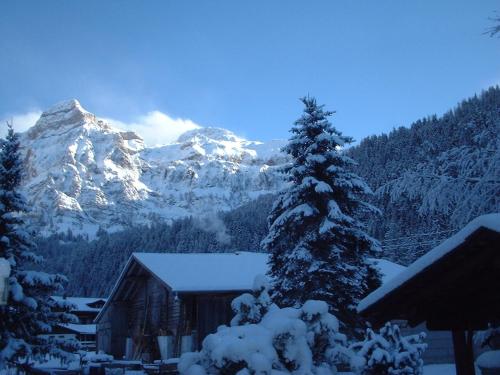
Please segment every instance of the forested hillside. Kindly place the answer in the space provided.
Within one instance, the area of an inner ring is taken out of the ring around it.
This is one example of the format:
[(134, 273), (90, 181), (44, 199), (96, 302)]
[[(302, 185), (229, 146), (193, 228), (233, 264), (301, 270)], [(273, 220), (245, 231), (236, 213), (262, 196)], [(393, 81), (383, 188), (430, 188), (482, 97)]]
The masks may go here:
[(500, 211), (500, 88), (497, 86), (464, 101), (453, 110), (440, 117), (434, 116), (417, 121), (408, 128), (402, 127), (394, 130), (387, 135), (372, 136), (363, 140), (360, 145), (349, 150), (349, 154), (358, 164), (357, 171), (376, 192), (374, 203), (384, 212), (381, 218), (370, 223), (371, 232), (383, 242), (386, 256), (403, 263), (408, 263), (463, 226), (473, 218), (481, 214)]
[[(365, 179), (375, 192), (373, 203), (383, 211), (379, 217), (368, 222), (371, 234), (382, 241), (384, 257), (403, 264), (409, 263), (452, 234), (473, 218), (481, 214), (500, 211), (500, 88), (496, 87), (463, 102), (453, 110), (440, 117), (432, 116), (413, 123), (409, 128), (401, 127), (387, 134), (369, 137), (347, 152), (358, 164), (356, 172)], [(160, 222), (148, 227), (144, 226), (110, 234), (100, 231), (97, 239), (90, 242), (85, 239), (68, 234), (38, 240), (41, 251), (48, 261), (47, 268), (67, 275), (70, 281), (67, 293), (71, 295), (106, 296), (130, 254), (135, 251), (174, 252), (258, 251), (261, 239), (267, 234), (267, 218), (273, 203), (274, 195), (266, 195), (235, 210), (203, 218), (188, 218), (175, 221), (170, 225)]]
[(260, 240), (267, 234), (267, 217), (275, 197), (271, 195), (265, 195), (252, 202), (234, 210), (202, 218), (191, 217), (175, 221), (170, 225), (163, 222), (150, 226), (138, 227), (110, 234), (100, 231), (97, 239), (90, 241), (80, 236), (76, 237), (69, 233), (38, 240), (39, 251), (47, 259), (43, 267), (68, 276), (69, 282), (65, 293), (75, 296), (105, 296), (109, 293), (121, 270), (132, 252), (216, 252), (241, 251), (259, 251)]

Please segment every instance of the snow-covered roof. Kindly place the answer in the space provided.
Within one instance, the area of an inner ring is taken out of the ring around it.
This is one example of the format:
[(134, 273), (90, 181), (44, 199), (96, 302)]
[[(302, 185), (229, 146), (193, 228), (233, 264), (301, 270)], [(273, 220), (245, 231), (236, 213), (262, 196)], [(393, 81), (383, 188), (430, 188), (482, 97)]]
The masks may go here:
[(183, 254), (177, 253), (173, 254), (159, 253), (135, 253), (131, 256), (166, 284), (174, 291), (179, 292), (214, 291), (232, 291), (251, 290), (255, 275), (267, 273), (267, 267), (268, 255), (263, 253), (238, 252), (236, 253), (195, 253)]
[[(253, 252), (237, 252), (233, 253), (133, 253), (126, 264), (112, 290), (109, 299), (94, 321), (98, 321), (113, 298), (132, 263), (136, 261), (175, 292), (205, 292), (238, 291), (251, 290), (255, 277), (260, 274), (266, 274), (268, 270), (268, 254)], [(383, 259), (371, 259), (381, 271), (383, 283), (397, 275), (405, 267)]]
[(383, 259), (370, 258), (369, 260), (378, 268), (381, 274), (382, 278), (382, 285), (387, 283), (401, 273), (406, 267), (396, 263)]
[[(173, 291), (180, 292), (250, 290), (256, 275), (268, 273), (268, 254), (251, 252), (237, 252), (235, 253), (168, 253), (136, 253), (132, 255), (136, 260), (170, 287)], [(386, 283), (400, 273), (406, 267), (383, 259), (370, 259), (378, 267), (382, 275), (382, 282)]]
[(96, 325), (94, 324), (80, 324), (66, 323), (64, 324), (60, 324), (60, 326), (64, 327), (80, 334), (87, 334), (91, 335), (96, 334)]
[(267, 273), (268, 254), (252, 252), (237, 252), (233, 253), (133, 253), (126, 264), (114, 286), (106, 303), (95, 319), (98, 322), (113, 299), (132, 264), (136, 262), (150, 272), (175, 292), (214, 292), (251, 290), (255, 276)]
[(71, 297), (53, 296), (52, 298), (57, 301), (65, 301), (75, 306), (71, 311), (76, 312), (74, 311), (87, 312), (99, 312), (101, 308), (96, 308), (89, 306), (96, 302), (101, 301), (106, 302), (107, 298), (102, 298), (80, 297)]
[(500, 233), (500, 213), (494, 213), (480, 216), (473, 220), (461, 230), (451, 237), (446, 240), (410, 265), (397, 276), (385, 283), (362, 300), (357, 307), (358, 312), (363, 311), (387, 295), (442, 258), (464, 243), (469, 236), (482, 227), (489, 229), (496, 232)]

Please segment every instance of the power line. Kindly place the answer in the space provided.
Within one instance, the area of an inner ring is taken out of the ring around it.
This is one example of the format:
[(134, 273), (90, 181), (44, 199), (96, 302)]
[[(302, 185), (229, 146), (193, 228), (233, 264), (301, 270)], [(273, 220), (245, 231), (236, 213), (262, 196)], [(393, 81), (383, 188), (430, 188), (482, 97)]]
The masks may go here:
[(442, 242), (442, 240), (433, 240), (429, 241), (416, 243), (409, 243), (401, 245), (382, 246), (382, 249), (386, 250), (399, 249), (411, 249), (415, 248), (419, 246), (430, 245), (436, 244)]
[(428, 236), (440, 234), (455, 232), (455, 230), (448, 230), (444, 231), (434, 232), (425, 233), (413, 234), (409, 236), (400, 237), (396, 238), (385, 239), (380, 242), (389, 242), (401, 240), (409, 239), (411, 238)]

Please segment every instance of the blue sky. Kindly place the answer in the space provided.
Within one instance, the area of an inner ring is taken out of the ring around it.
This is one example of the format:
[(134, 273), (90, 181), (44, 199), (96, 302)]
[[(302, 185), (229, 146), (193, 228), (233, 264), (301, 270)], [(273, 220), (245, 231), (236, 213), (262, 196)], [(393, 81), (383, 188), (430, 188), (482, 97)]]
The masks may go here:
[(301, 113), (300, 96), (310, 94), (337, 112), (332, 121), (338, 129), (358, 140), (365, 136), (389, 131), (396, 126), (406, 125), (423, 116), (446, 111), (462, 99), (500, 82), (500, 40), (482, 34), (492, 23), (489, 19), (500, 12), (500, 2), (496, 0), (386, 1), (327, 0), (323, 1), (61, 1), (19, 1), (3, 0), (0, 4), (0, 118), (15, 118), (19, 123), (62, 99), (77, 98), (87, 110), (129, 125), (156, 126), (155, 132), (167, 127), (184, 126), (187, 119), (203, 126), (221, 126), (251, 139), (287, 138), (290, 125)]

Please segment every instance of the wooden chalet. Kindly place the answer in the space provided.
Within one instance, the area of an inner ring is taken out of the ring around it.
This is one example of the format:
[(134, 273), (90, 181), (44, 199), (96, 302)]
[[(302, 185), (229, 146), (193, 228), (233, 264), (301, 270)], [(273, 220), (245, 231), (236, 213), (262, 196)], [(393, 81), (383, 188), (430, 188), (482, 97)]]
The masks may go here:
[(72, 314), (76, 315), (79, 321), (79, 324), (93, 324), (95, 319), (105, 304), (106, 298), (77, 297), (58, 296), (51, 297), (57, 301), (64, 301), (72, 305), (71, 312)]
[(97, 349), (113, 355), (117, 358), (140, 359), (147, 361), (177, 357), (183, 352), (199, 349), (202, 341), (207, 334), (215, 332), (218, 326), (229, 323), (233, 315), (230, 304), (235, 297), (251, 289), (255, 276), (267, 272), (268, 254), (243, 252), (237, 253), (201, 253), (193, 254), (139, 253), (132, 254), (113, 289), (109, 298), (96, 319), (97, 327)]
[(96, 327), (94, 321), (107, 299), (101, 298), (75, 297), (59, 296), (52, 296), (53, 299), (57, 301), (64, 301), (72, 305), (70, 312), (78, 318), (78, 323), (58, 324), (50, 333), (39, 335), (40, 337), (64, 339), (75, 339), (79, 341), (82, 349), (89, 351), (96, 351)]
[(485, 329), (490, 322), (498, 322), (500, 315), (500, 214), (489, 214), (477, 218), (456, 234), (420, 258), (397, 276), (376, 290), (359, 303), (358, 311), (376, 325), (381, 325), (388, 320), (406, 320), (412, 327), (425, 322), (429, 330), (447, 330), (452, 332), (457, 375), (474, 375), (473, 331)]

